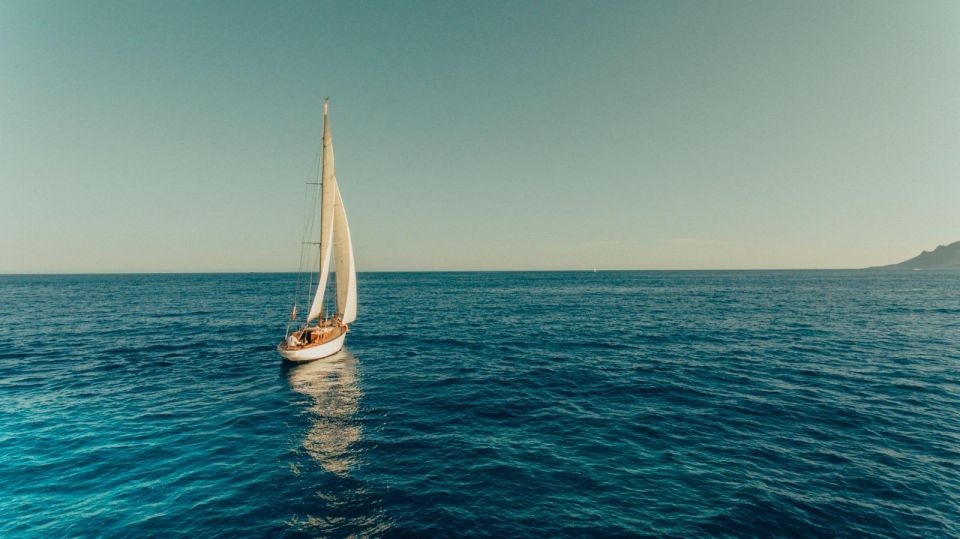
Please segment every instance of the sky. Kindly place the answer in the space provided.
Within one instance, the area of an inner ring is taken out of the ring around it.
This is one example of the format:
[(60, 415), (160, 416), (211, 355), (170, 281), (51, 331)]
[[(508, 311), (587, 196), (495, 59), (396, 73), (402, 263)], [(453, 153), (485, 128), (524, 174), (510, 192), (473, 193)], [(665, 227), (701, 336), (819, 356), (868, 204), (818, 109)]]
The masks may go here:
[(322, 98), (328, 95), (338, 175), (360, 271), (428, 270), (847, 268), (894, 263), (960, 237), (960, 2), (835, 1), (384, 2), (94, 2), (0, 1), (0, 273), (240, 271), (292, 271), (299, 265), (305, 182), (314, 181), (321, 134)]

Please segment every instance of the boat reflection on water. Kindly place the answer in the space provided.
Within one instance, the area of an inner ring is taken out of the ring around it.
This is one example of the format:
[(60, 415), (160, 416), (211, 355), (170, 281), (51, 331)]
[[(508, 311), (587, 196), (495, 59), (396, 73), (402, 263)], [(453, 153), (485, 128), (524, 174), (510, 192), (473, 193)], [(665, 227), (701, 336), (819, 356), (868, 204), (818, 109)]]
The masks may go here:
[(349, 536), (364, 537), (384, 535), (390, 528), (389, 522), (377, 498), (370, 495), (364, 483), (351, 476), (357, 465), (362, 430), (356, 416), (362, 395), (358, 382), (358, 360), (348, 349), (320, 360), (291, 367), (286, 373), (291, 389), (309, 397), (310, 401), (303, 413), (310, 424), (302, 442), (302, 451), (325, 472), (311, 489), (315, 497), (306, 513), (297, 514), (289, 521), (295, 535), (320, 536)]
[(347, 476), (357, 459), (351, 451), (351, 446), (361, 439), (361, 429), (354, 419), (361, 395), (357, 379), (357, 359), (348, 350), (344, 349), (325, 359), (292, 367), (287, 374), (292, 389), (312, 398), (312, 404), (305, 410), (310, 416), (310, 426), (303, 443), (304, 451), (325, 470), (342, 477)]

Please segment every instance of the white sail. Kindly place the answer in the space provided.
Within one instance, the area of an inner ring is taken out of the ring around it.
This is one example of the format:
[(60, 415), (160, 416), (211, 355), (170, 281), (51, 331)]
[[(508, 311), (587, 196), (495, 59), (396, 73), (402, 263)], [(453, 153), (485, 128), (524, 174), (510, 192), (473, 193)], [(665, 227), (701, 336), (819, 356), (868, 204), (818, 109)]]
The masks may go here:
[(322, 313), (324, 294), (329, 272), (334, 226), (334, 214), (338, 191), (335, 178), (334, 157), (329, 124), (327, 103), (325, 101), (324, 106), (323, 139), (320, 216), (320, 247), (318, 285), (315, 294), (307, 319), (308, 322), (320, 317)]
[(336, 201), (334, 213), (334, 249), (337, 295), (337, 313), (343, 323), (348, 324), (356, 320), (357, 306), (357, 285), (354, 255), (347, 218), (338, 184), (337, 185)]

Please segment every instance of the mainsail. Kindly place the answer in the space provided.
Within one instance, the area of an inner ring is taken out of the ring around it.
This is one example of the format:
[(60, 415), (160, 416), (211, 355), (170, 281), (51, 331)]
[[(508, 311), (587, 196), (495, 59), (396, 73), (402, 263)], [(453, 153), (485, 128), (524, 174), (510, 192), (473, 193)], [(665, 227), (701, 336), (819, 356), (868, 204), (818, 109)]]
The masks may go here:
[(317, 289), (307, 318), (308, 322), (322, 317), (324, 295), (330, 270), (331, 254), (335, 251), (335, 261), (337, 297), (337, 314), (344, 323), (350, 323), (356, 319), (356, 276), (353, 251), (346, 215), (335, 174), (333, 149), (328, 116), (328, 107), (325, 101), (324, 109), (322, 167), (321, 180), (319, 273)]
[(336, 191), (333, 148), (329, 125), (327, 102), (324, 103), (322, 164), (321, 179), (320, 226), (320, 247), (318, 285), (310, 311), (307, 318), (308, 322), (320, 317), (322, 313), (323, 301), (329, 270), (333, 233), (334, 208), (336, 201)]

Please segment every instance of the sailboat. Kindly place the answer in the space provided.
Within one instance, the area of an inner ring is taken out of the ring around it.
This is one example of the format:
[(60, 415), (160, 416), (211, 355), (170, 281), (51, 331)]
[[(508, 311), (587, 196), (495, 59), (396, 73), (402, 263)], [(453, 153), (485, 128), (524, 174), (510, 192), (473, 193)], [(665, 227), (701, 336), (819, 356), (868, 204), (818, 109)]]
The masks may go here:
[[(288, 324), (284, 339), (276, 349), (285, 359), (296, 362), (310, 361), (330, 356), (342, 349), (349, 326), (357, 317), (357, 287), (354, 255), (347, 218), (334, 168), (334, 157), (328, 115), (328, 103), (325, 98), (323, 109), (323, 133), (319, 208), (319, 242), (304, 242), (319, 246), (318, 270), (316, 287), (310, 308), (302, 325), (297, 323), (297, 309), (295, 300), (291, 314), (292, 324)], [(335, 273), (335, 308), (324, 303), (332, 261)]]

